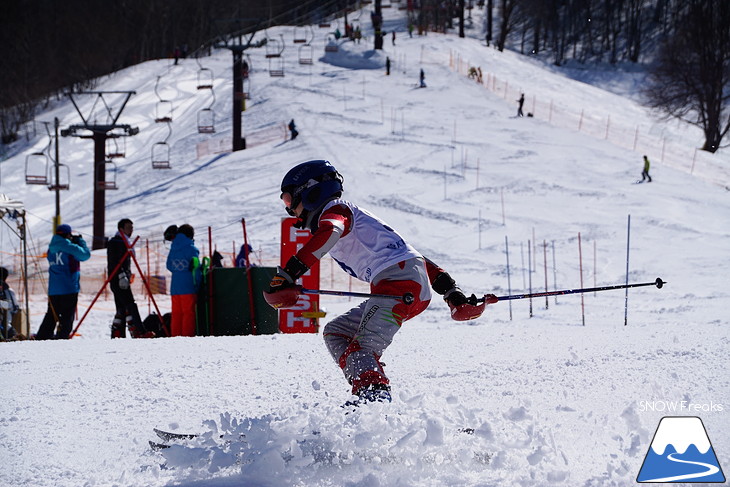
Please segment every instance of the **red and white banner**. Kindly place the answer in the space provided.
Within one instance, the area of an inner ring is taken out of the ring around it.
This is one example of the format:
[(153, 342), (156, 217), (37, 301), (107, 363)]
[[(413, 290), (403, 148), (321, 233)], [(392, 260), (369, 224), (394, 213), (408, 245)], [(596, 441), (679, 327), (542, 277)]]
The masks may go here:
[[(279, 310), (279, 328), (281, 333), (317, 333), (317, 319), (301, 316), (305, 313), (318, 311), (319, 307), (319, 295), (309, 295), (301, 294), (295, 308)], [(308, 230), (298, 229), (293, 226), (297, 218), (287, 218), (282, 220), (281, 233), (281, 267), (285, 266), (287, 261), (309, 240), (311, 234)], [(319, 262), (300, 278), (297, 283), (308, 289), (319, 289), (320, 268)]]

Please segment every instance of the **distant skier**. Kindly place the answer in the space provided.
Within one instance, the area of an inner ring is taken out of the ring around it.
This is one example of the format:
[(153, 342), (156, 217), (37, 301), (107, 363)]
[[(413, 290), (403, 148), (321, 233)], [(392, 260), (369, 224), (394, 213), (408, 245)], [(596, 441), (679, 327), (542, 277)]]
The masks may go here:
[(388, 57), (386, 57), (386, 64), (385, 62), (386, 68), (386, 75), (390, 75), (390, 69), (391, 65), (390, 58)]
[(650, 161), (646, 155), (644, 155), (643, 157), (644, 163), (644, 165), (642, 173), (642, 180), (639, 182), (644, 182), (648, 178), (648, 182), (652, 182), (652, 178), (649, 174), (650, 165)]
[(426, 87), (425, 80), (425, 74), (423, 69), (420, 69), (420, 73), (419, 77), (420, 85), (421, 88), (425, 88)]
[[(350, 275), (370, 284), (371, 293), (388, 296), (373, 296), (330, 322), (324, 328), (323, 335), (327, 348), (352, 387), (352, 393), (360, 398), (348, 405), (358, 405), (367, 402), (387, 402), (391, 401), (389, 381), (384, 372), (380, 358), (404, 323), (424, 311), (431, 300), (431, 286), (450, 306), (452, 319), (463, 321), (479, 317), (488, 303), (496, 302), (497, 298), (488, 294), (481, 304), (474, 294), (467, 298), (447, 272), (420, 254), (391, 227), (374, 215), (343, 199), (343, 177), (329, 161), (313, 160), (296, 165), (285, 175), (281, 184), (281, 197), (289, 215), (298, 218), (295, 227), (309, 229), (313, 235), (273, 278), (263, 298), (275, 309), (296, 307), (302, 289), (295, 282), (328, 253)], [(412, 302), (390, 297), (412, 295)]]
[(524, 116), (523, 111), (523, 107), (525, 99), (524, 94), (525, 93), (522, 93), (518, 101), (518, 111), (517, 115), (518, 117), (522, 117)]
[(291, 140), (295, 140), (299, 133), (298, 131), (297, 131), (295, 123), (293, 119), (292, 118), (288, 125), (289, 131), (290, 129)]

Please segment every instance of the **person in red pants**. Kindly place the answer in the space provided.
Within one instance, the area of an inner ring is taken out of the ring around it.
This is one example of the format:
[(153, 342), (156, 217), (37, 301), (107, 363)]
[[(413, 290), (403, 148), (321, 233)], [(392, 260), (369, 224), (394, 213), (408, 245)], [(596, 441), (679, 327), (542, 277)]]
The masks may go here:
[(200, 272), (197, 264), (199, 257), (199, 251), (194, 244), (194, 228), (188, 224), (183, 224), (179, 228), (174, 225), (170, 226), (165, 232), (165, 239), (172, 242), (171, 248), (167, 258), (166, 267), (172, 274), (170, 294), (172, 299), (171, 328), (171, 336), (196, 336), (196, 316), (197, 288), (200, 281)]

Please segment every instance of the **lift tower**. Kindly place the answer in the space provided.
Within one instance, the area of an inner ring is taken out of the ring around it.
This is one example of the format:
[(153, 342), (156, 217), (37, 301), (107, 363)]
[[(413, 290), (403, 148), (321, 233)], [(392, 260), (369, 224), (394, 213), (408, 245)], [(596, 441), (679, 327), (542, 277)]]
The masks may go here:
[(250, 48), (257, 48), (262, 47), (267, 44), (267, 39), (263, 39), (256, 43), (251, 43), (256, 31), (255, 27), (244, 45), (241, 35), (237, 41), (233, 39), (221, 43), (215, 44), (214, 48), (221, 48), (231, 50), (233, 57), (233, 81), (232, 140), (232, 151), (238, 151), (246, 148), (245, 140), (242, 136), (242, 125), (241, 116), (243, 109), (244, 99), (243, 84), (243, 55), (244, 51)]
[[(73, 136), (94, 141), (94, 195), (93, 232), (92, 249), (100, 249), (105, 247), (105, 192), (107, 188), (106, 179), (106, 139), (133, 136), (139, 134), (139, 128), (117, 122), (130, 97), (137, 93), (133, 91), (87, 91), (89, 92), (67, 93), (83, 123), (72, 125), (65, 129), (61, 130), (61, 136)], [(91, 95), (96, 97), (90, 113), (85, 117), (75, 100), (73, 95)], [(115, 115), (104, 97), (106, 95), (123, 95), (124, 99), (118, 111)], [(106, 123), (98, 123), (95, 116), (96, 103), (101, 103), (104, 109), (104, 116)]]

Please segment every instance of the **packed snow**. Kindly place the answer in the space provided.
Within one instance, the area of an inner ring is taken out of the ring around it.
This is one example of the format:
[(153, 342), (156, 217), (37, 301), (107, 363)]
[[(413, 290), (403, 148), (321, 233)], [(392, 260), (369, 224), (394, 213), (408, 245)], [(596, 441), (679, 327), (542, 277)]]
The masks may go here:
[[(199, 59), (150, 61), (101, 79), (98, 90), (135, 90), (119, 121), (139, 127), (139, 135), (126, 139), (126, 158), (117, 162), (117, 191), (106, 192), (106, 231), (111, 237), (116, 220), (130, 216), (141, 239), (160, 244), (166, 225), (192, 223), (200, 248), (206, 246), (208, 226), (220, 249), (242, 241), (240, 221), (243, 217), (260, 265), (278, 264), (280, 219), (286, 215), (278, 194), (282, 175), (296, 163), (315, 158), (329, 159), (345, 177), (345, 196), (389, 222), (418, 250), (447, 269), (467, 293), (502, 295), (560, 289), (667, 281), (665, 286), (500, 302), (489, 306), (481, 318), (465, 323), (451, 321), (446, 305), (436, 297), (426, 312), (405, 323), (383, 358), (393, 389), (393, 403), (344, 409), (350, 390), (318, 334), (109, 340), (112, 296), (97, 301), (72, 341), (2, 343), (0, 391), (0, 484), (38, 486), (396, 486), (542, 486), (547, 485), (618, 486), (633, 485), (662, 416), (700, 416), (722, 467), (730, 465), (729, 306), (730, 204), (728, 172), (701, 173), (697, 167), (664, 164), (652, 153), (652, 183), (639, 184), (643, 153), (551, 122), (544, 116), (517, 118), (516, 96), (503, 96), (468, 78), (455, 60), (461, 58), (532, 96), (556, 100), (563, 108), (606, 116), (632, 133), (636, 124), (692, 149), (701, 144), (700, 130), (660, 119), (634, 100), (569, 78), (533, 59), (484, 46), (476, 24), (467, 38), (433, 33), (409, 38), (400, 12), (388, 12), (385, 30), (399, 30), (395, 47), (387, 37), (383, 52), (371, 51), (371, 42), (341, 42), (338, 53), (324, 53), (325, 31), (315, 36), (313, 65), (299, 65), (297, 48), (289, 43), (284, 52), (285, 77), (271, 77), (264, 49), (250, 49), (251, 95), (242, 118), (248, 149), (230, 154), (231, 53), (221, 49)], [(42, 254), (49, 240), (55, 200), (44, 187), (24, 185), (25, 156), (49, 144), (42, 134), (15, 144), (0, 166), (0, 191), (26, 203), (34, 253)], [(62, 194), (62, 219), (90, 239), (92, 232), (92, 142), (69, 137), (61, 139), (61, 161), (70, 167), (71, 190)], [(65, 99), (37, 117), (42, 120), (60, 119), (62, 128), (81, 121)], [(148, 442), (160, 442), (152, 428), (200, 435), (154, 452)], [(324, 258), (321, 288), (349, 289), (350, 282)], [(150, 156), (155, 142), (169, 142), (171, 170), (152, 170)], [(329, 319), (357, 304), (355, 298), (321, 297)], [(159, 98), (173, 102), (172, 128), (153, 121)], [(40, 325), (47, 297), (39, 290), (31, 297), (32, 332)], [(198, 134), (198, 113), (209, 106), (215, 113), (215, 134)], [(17, 239), (3, 229), (3, 266), (14, 267)], [(202, 67), (214, 73), (214, 95), (195, 86)], [(82, 266), (82, 273), (100, 272), (106, 259), (103, 249)], [(84, 314), (98, 289), (83, 289), (78, 314)], [(285, 125), (293, 117), (301, 136), (285, 141)], [(269, 28), (267, 36), (291, 38), (292, 27)], [(729, 156), (722, 152), (711, 157), (717, 167), (728, 167)], [(608, 74), (595, 85), (625, 87)], [(169, 296), (156, 297), (162, 311), (169, 310)], [(427, 88), (418, 88), (419, 69), (425, 70)], [(392, 61), (391, 75), (385, 76), (386, 56)], [(136, 293), (142, 310), (147, 299)]]

